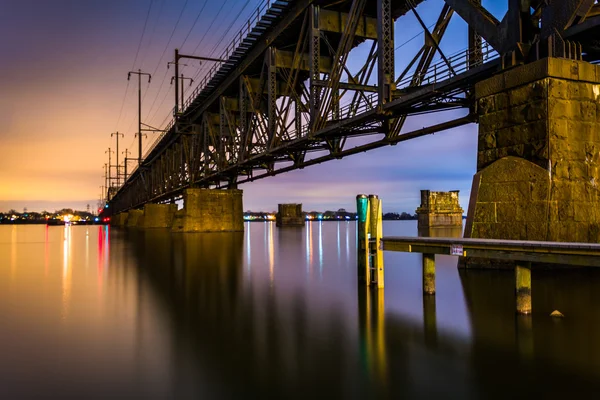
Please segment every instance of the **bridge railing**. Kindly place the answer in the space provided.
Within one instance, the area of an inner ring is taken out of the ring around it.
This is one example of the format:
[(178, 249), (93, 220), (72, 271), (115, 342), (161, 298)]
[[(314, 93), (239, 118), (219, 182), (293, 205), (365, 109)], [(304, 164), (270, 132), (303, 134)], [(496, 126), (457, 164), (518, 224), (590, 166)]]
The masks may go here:
[[(222, 60), (228, 60), (231, 55), (248, 35), (270, 8), (275, 1), (273, 0), (264, 0), (256, 9), (256, 10), (243, 26), (224, 50), (219, 58)], [(207, 73), (182, 106), (184, 110), (189, 107), (193, 101), (207, 85), (218, 71), (222, 63), (214, 63)], [(147, 157), (175, 124), (175, 119), (171, 119), (169, 123), (161, 133), (156, 138), (152, 144), (145, 153), (143, 159), (146, 159)], [(133, 174), (137, 169), (137, 165), (130, 173)]]
[[(437, 82), (446, 80), (469, 69), (470, 61), (477, 55), (477, 51), (470, 51), (466, 49), (453, 54), (447, 58), (448, 62), (444, 60), (440, 60), (429, 68), (426, 73), (418, 74), (414, 73), (406, 77), (399, 82), (396, 87), (402, 89), (410, 87), (415, 80), (421, 85), (428, 85), (437, 83)], [(483, 42), (481, 52), (481, 64), (499, 57), (497, 51), (490, 46), (487, 42)]]
[[(219, 58), (222, 60), (228, 60), (228, 59), (261, 19), (264, 14), (269, 10), (274, 0), (264, 0), (257, 8), (250, 19), (244, 24), (241, 30), (237, 33), (229, 44), (224, 50)], [(220, 63), (214, 63), (198, 86), (194, 90), (190, 96), (186, 100), (183, 109), (187, 108), (206, 86), (218, 71), (220, 67)]]

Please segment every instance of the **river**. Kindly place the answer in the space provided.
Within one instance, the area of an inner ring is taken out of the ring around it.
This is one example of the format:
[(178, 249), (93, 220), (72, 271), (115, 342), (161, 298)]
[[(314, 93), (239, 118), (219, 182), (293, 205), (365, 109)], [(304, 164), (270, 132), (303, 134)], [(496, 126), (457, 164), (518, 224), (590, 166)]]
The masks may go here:
[[(242, 234), (173, 234), (164, 230), (130, 230), (99, 226), (0, 225), (0, 399), (41, 398), (145, 398), (149, 399), (188, 398), (521, 398), (579, 397), (600, 392), (600, 275), (595, 269), (532, 271), (533, 316), (515, 316), (514, 276), (511, 271), (458, 271), (454, 256), (437, 257), (437, 296), (422, 297), (420, 254), (385, 253), (385, 289), (380, 291), (357, 286), (355, 222), (309, 222), (305, 228), (276, 228), (274, 223), (248, 222)], [(384, 235), (416, 235), (416, 221), (385, 221)], [(556, 308), (566, 315), (562, 320), (548, 316)]]

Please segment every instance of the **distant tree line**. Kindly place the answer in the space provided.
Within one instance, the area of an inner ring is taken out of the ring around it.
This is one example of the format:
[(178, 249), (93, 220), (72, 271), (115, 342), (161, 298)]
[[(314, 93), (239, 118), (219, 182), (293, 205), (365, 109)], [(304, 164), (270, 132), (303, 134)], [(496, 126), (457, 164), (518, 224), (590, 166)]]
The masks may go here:
[(83, 223), (94, 222), (95, 217), (92, 213), (85, 211), (79, 211), (68, 208), (66, 208), (52, 212), (45, 211), (39, 212), (28, 212), (25, 207), (22, 213), (12, 209), (6, 212), (0, 212), (0, 224), (43, 224), (64, 221), (66, 215), (68, 216), (70, 221), (77, 223)]
[(417, 220), (418, 218), (417, 214), (412, 214), (404, 212), (400, 214), (392, 212), (390, 213), (386, 213), (382, 215), (383, 220)]

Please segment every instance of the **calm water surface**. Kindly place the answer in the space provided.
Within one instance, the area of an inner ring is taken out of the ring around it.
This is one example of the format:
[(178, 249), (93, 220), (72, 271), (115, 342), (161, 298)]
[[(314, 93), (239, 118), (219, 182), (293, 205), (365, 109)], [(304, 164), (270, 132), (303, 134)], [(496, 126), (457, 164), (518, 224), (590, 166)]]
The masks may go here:
[[(422, 297), (420, 254), (385, 253), (386, 287), (383, 292), (356, 286), (356, 231), (354, 222), (312, 222), (302, 229), (278, 229), (271, 223), (246, 223), (244, 234), (174, 234), (161, 230), (122, 230), (101, 226), (48, 227), (44, 226), (0, 226), (0, 399), (41, 398), (418, 398), (509, 398), (598, 397), (600, 386), (600, 274), (591, 270), (533, 272), (533, 317), (515, 317), (513, 273), (505, 271), (457, 271), (455, 257), (438, 257), (436, 298)], [(416, 235), (415, 221), (384, 223), (385, 235)], [(556, 321), (547, 315), (557, 308), (567, 317)]]

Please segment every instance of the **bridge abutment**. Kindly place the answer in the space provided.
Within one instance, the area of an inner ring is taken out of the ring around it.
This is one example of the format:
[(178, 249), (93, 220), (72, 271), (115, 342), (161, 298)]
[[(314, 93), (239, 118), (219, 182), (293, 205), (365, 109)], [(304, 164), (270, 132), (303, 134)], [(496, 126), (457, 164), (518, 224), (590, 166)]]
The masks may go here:
[(281, 227), (292, 226), (301, 227), (305, 226), (305, 218), (302, 209), (302, 204), (278, 204), (278, 211), (276, 219), (276, 226)]
[(177, 210), (177, 204), (157, 204), (149, 203), (144, 206), (143, 216), (139, 214), (137, 226), (141, 228), (170, 228), (172, 225), (174, 215)]
[(233, 189), (224, 190), (216, 189), (186, 189), (183, 194), (184, 204), (184, 208), (176, 212), (172, 227), (173, 232), (241, 232), (244, 230), (243, 219), (243, 204), (242, 200), (243, 190)]
[(143, 210), (131, 209), (128, 212), (128, 216), (126, 224), (127, 227), (137, 227), (138, 225), (139, 220), (140, 216), (142, 216), (144, 212)]
[(477, 84), (475, 89), (479, 121), (477, 173), (473, 180), (465, 237), (482, 238), (596, 243), (600, 241), (600, 189), (600, 67), (586, 62), (554, 58), (546, 58), (533, 63), (517, 67)]

